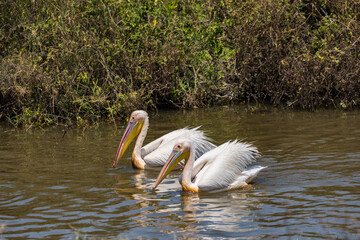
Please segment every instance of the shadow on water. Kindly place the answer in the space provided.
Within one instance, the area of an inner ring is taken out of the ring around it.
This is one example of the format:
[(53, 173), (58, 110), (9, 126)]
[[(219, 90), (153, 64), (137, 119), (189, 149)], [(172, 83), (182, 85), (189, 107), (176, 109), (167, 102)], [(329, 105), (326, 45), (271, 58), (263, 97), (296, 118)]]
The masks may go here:
[(217, 144), (237, 138), (252, 142), (257, 146), (262, 154), (258, 161), (259, 165), (268, 166), (254, 181), (251, 189), (212, 194), (183, 193), (177, 179), (181, 171), (172, 172), (156, 190), (152, 190), (158, 171), (134, 170), (131, 165), (131, 151), (126, 152), (117, 169), (112, 168), (115, 153), (125, 126), (121, 125), (116, 131), (114, 126), (105, 124), (82, 133), (74, 129), (67, 132), (65, 136), (60, 128), (27, 131), (15, 130), (0, 125), (0, 239), (72, 239), (77, 237), (88, 238), (152, 238), (156, 239), (181, 238), (293, 239), (302, 238), (321, 239), (360, 239), (360, 163), (360, 112), (320, 111), (316, 112), (290, 111), (269, 108), (264, 110), (242, 106), (209, 108), (192, 111), (164, 111), (150, 114), (150, 128), (145, 144), (172, 130), (188, 126), (200, 125)]

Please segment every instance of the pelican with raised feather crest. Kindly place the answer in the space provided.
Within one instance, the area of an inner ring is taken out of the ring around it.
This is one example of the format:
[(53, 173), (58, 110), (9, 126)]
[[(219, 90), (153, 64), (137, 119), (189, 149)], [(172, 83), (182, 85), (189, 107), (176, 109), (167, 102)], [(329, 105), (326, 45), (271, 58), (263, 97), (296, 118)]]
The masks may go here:
[(169, 133), (151, 142), (145, 146), (142, 146), (148, 130), (149, 122), (148, 114), (142, 110), (137, 110), (131, 113), (129, 121), (119, 145), (113, 166), (115, 168), (121, 158), (124, 154), (129, 145), (134, 138), (138, 136), (132, 155), (132, 164), (134, 168), (143, 169), (159, 168), (163, 167), (175, 143), (179, 141), (179, 139), (185, 138), (191, 140), (194, 144), (193, 148), (194, 156), (196, 159), (206, 152), (214, 148), (216, 146), (211, 143), (209, 138), (205, 135), (203, 131), (198, 130), (199, 126), (192, 129), (185, 128), (176, 130)]
[(255, 161), (260, 155), (257, 148), (248, 143), (240, 142), (236, 140), (231, 142), (227, 142), (207, 152), (195, 161), (195, 154), (193, 142), (185, 139), (176, 143), (170, 156), (158, 176), (153, 189), (155, 189), (172, 170), (177, 163), (185, 158), (185, 165), (182, 174), (179, 179), (181, 186), (184, 191), (195, 192), (214, 192), (245, 188), (257, 175), (265, 167), (257, 166), (247, 167)]

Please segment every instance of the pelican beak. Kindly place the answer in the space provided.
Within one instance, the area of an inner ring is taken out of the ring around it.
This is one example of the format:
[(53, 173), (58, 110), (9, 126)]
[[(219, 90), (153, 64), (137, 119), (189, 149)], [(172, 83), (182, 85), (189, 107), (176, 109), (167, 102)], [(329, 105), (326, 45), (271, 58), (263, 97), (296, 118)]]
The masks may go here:
[(188, 159), (189, 155), (189, 151), (185, 151), (185, 152), (181, 150), (173, 150), (170, 156), (167, 161), (163, 167), (156, 180), (153, 190), (158, 186), (180, 161), (184, 159)]
[(124, 133), (118, 148), (117, 152), (113, 166), (115, 168), (118, 163), (119, 159), (121, 158), (132, 141), (140, 132), (142, 128), (144, 123), (140, 121), (130, 121), (128, 124), (126, 129)]

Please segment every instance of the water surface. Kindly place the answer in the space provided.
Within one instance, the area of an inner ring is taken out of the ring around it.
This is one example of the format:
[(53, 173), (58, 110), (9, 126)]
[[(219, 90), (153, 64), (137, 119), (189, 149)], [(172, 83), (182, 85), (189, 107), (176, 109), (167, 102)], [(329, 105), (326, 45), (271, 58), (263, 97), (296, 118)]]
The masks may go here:
[(177, 179), (181, 172), (175, 171), (153, 192), (152, 187), (158, 172), (147, 172), (132, 169), (130, 160), (131, 150), (127, 152), (115, 170), (111, 166), (126, 123), (104, 124), (84, 131), (73, 129), (64, 133), (61, 127), (27, 130), (16, 130), (0, 125), (0, 227), (0, 239), (73, 239), (77, 237), (100, 238), (124, 238), (128, 239), (145, 238), (160, 239), (183, 238), (206, 239), (220, 238), (255, 239), (360, 239), (360, 111), (343, 112), (332, 110), (324, 110), (315, 112), (297, 111), (286, 111), (269, 108), (257, 111), (247, 106), (205, 108), (194, 111), (162, 111), (150, 114), (150, 126), (146, 143), (172, 130), (188, 126), (200, 125), (217, 144), (236, 138), (252, 142), (256, 145), (262, 154), (257, 163), (269, 167), (260, 173), (250, 189), (213, 194), (191, 194), (182, 192)]

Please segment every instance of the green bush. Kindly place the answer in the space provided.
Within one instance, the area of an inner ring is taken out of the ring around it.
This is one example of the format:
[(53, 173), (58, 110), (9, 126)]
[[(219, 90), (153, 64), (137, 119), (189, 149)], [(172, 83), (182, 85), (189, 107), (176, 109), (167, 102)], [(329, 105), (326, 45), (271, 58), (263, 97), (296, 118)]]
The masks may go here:
[(125, 118), (132, 109), (139, 108), (176, 107), (194, 107), (255, 100), (309, 109), (320, 107), (348, 108), (360, 105), (360, 77), (359, 73), (360, 35), (360, 4), (356, 1), (299, 0), (199, 1), (189, 1), (63, 0), (56, 1), (30, 0), (3, 0), (0, 4), (0, 112), (0, 118), (5, 118), (17, 125), (44, 125), (75, 121), (79, 125), (106, 119)]

